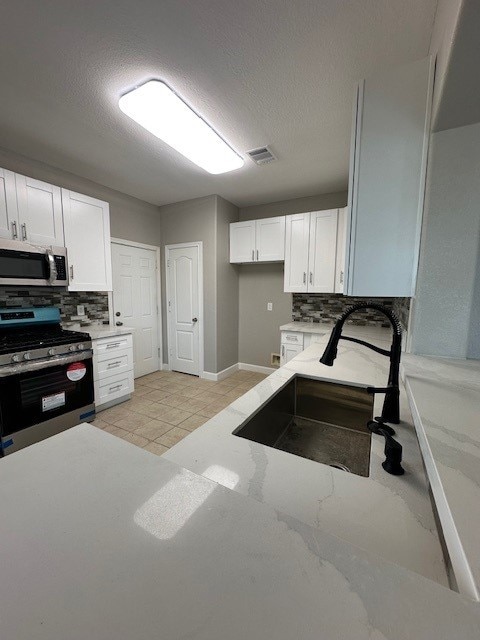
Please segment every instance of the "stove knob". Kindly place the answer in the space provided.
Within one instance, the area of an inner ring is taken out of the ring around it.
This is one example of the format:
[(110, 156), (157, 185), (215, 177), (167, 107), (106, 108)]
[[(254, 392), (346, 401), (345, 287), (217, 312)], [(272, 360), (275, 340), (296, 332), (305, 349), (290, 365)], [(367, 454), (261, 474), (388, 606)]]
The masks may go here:
[(69, 347), (69, 351), (73, 352), (74, 350), (75, 352), (75, 345), (70, 345)]
[(83, 343), (79, 343), (77, 346), (77, 349), (80, 350), (84, 350), (85, 348), (85, 347)]
[(30, 360), (31, 358), (31, 354), (29, 352), (25, 352), (27, 353), (24, 353), (23, 358), (25, 360)]
[(47, 353), (50, 357), (51, 356), (55, 355), (55, 350), (54, 348), (50, 348)]
[(13, 363), (14, 362), (19, 362), (21, 358), (20, 357), (19, 355), (13, 355), (11, 359)]

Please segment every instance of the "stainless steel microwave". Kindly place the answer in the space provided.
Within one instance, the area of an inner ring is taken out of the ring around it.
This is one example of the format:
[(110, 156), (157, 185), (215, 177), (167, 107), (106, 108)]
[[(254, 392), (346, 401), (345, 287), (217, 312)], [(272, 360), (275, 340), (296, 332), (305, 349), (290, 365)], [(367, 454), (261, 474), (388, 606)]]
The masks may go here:
[(67, 252), (64, 247), (42, 247), (19, 241), (13, 240), (0, 239), (0, 285), (31, 286), (55, 286), (66, 287), (68, 283)]

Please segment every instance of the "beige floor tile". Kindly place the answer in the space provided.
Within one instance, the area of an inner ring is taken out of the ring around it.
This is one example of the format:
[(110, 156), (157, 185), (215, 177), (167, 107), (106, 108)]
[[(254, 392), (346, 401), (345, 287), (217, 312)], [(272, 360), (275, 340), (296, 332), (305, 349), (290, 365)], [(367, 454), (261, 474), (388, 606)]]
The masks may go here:
[(116, 436), (121, 437), (128, 434), (129, 432), (113, 425), (109, 425), (103, 430), (106, 432)]
[(252, 381), (252, 383), (246, 382), (236, 387), (236, 390), (246, 392), (248, 391), (258, 384), (256, 381)]
[(169, 431), (156, 440), (156, 442), (165, 446), (166, 447), (171, 447), (190, 434), (190, 431), (178, 427), (174, 427)]
[(193, 415), (188, 418), (179, 424), (179, 428), (185, 429), (189, 431), (192, 431), (201, 426), (207, 422), (209, 418), (198, 414), (197, 415)]
[(220, 393), (224, 394), (231, 391), (235, 389), (238, 384), (236, 383), (229, 383), (226, 381), (222, 381), (216, 385), (214, 389), (215, 393)]
[(161, 436), (168, 431), (172, 429), (172, 425), (158, 420), (151, 420), (151, 421), (135, 430), (134, 433), (150, 441), (156, 440), (157, 438)]
[(138, 398), (150, 393), (151, 389), (149, 387), (135, 384), (135, 389), (133, 395), (132, 393), (132, 398)]
[(234, 401), (246, 393), (243, 389), (239, 389), (238, 386), (231, 391), (225, 394), (223, 397), (227, 398), (232, 402)]
[(177, 382), (162, 380), (157, 380), (159, 381), (154, 381), (149, 385), (155, 388), (163, 391), (168, 392), (171, 394), (177, 393), (188, 386)]
[(132, 432), (148, 423), (151, 419), (150, 416), (132, 412), (128, 411), (125, 411), (123, 416), (114, 421), (113, 425), (128, 431)]
[(101, 420), (110, 424), (114, 424), (117, 420), (123, 417), (125, 413), (124, 403), (115, 406), (97, 413), (97, 418), (101, 419)]
[(229, 376), (224, 380), (228, 380), (233, 382), (236, 381), (241, 382), (239, 381), (244, 381), (248, 379), (251, 373), (251, 372), (243, 370), (241, 370), (236, 372)]
[(161, 405), (165, 407), (165, 411), (159, 417), (163, 422), (167, 422), (173, 426), (176, 426), (183, 421), (192, 415), (192, 413), (178, 408), (170, 407), (166, 405)]
[(227, 406), (231, 403), (229, 399), (225, 399), (227, 400), (214, 402), (208, 405), (204, 408), (200, 410), (197, 414), (205, 417), (212, 418), (220, 412)]
[(171, 409), (169, 406), (159, 402), (154, 402), (150, 405), (142, 408), (137, 411), (141, 414), (147, 416), (151, 419), (158, 419), (163, 420), (163, 416), (167, 411)]
[(212, 391), (207, 391), (209, 392), (204, 392), (200, 394), (202, 395), (196, 396), (203, 401), (208, 403), (209, 404), (216, 401), (220, 401), (222, 399), (223, 395)]
[(168, 447), (165, 446), (159, 443), (153, 442), (151, 442), (146, 445), (143, 448), (146, 450), (159, 456), (168, 451)]
[(205, 391), (196, 387), (194, 383), (190, 385), (184, 387), (179, 393), (183, 396), (187, 398), (193, 398), (197, 397), (200, 398)]
[(200, 399), (200, 397), (196, 398), (189, 398), (182, 395), (171, 395), (164, 399), (161, 403), (171, 407), (174, 407), (182, 409), (191, 413), (195, 413), (207, 406), (208, 402)]
[(148, 400), (155, 402), (160, 402), (165, 398), (171, 395), (168, 391), (164, 391), (147, 387), (144, 388), (148, 389), (148, 393), (144, 396), (143, 397)]
[(126, 433), (126, 435), (121, 435), (120, 437), (130, 443), (142, 448), (150, 442), (147, 439), (140, 436), (135, 433)]
[(124, 408), (129, 411), (136, 412), (141, 412), (142, 407), (148, 407), (154, 403), (149, 399), (143, 396), (139, 398), (134, 398), (124, 403)]
[(96, 418), (95, 420), (90, 423), (91, 424), (96, 427), (103, 430), (110, 426), (111, 425), (107, 422), (99, 418)]

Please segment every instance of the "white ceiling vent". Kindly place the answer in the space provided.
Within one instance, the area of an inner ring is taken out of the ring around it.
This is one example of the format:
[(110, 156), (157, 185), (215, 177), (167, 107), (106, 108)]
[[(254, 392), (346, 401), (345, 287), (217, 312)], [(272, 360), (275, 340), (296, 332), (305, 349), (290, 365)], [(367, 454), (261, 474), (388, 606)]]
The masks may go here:
[(278, 160), (273, 154), (267, 146), (248, 151), (247, 153), (250, 157), (257, 165), (261, 165), (269, 163)]

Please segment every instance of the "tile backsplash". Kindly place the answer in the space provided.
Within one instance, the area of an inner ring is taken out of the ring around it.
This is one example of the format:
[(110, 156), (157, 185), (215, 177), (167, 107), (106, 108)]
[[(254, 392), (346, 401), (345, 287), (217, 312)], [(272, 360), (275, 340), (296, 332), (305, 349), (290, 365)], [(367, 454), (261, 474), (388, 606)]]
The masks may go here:
[[(72, 292), (56, 287), (34, 287), (28, 288), (0, 287), (0, 307), (7, 307), (11, 308), (18, 307), (49, 306), (59, 307), (63, 325), (84, 324), (107, 321), (109, 317), (108, 311), (108, 294), (99, 292)], [(85, 315), (77, 316), (77, 305), (84, 305)]]
[[(292, 321), (307, 322), (334, 322), (348, 307), (357, 302), (363, 302), (369, 300), (368, 298), (354, 297), (349, 297), (338, 294), (305, 294), (293, 293), (292, 298)], [(374, 310), (370, 309), (358, 311), (347, 320), (347, 324), (362, 325), (372, 325), (388, 327), (389, 324), (385, 317)], [(407, 329), (410, 298), (374, 298), (375, 302), (385, 305), (396, 313), (403, 326)]]

